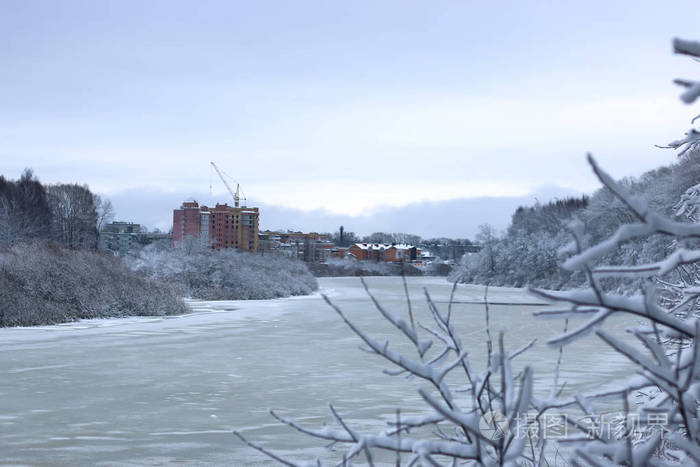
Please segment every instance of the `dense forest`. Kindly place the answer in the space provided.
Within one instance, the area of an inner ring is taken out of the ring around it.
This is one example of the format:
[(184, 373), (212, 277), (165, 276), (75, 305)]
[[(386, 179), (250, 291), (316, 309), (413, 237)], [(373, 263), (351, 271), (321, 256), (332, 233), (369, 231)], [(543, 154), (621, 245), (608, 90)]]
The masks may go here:
[[(521, 287), (525, 285), (558, 289), (582, 286), (586, 280), (585, 274), (579, 270), (572, 272), (560, 268), (561, 260), (572, 253), (570, 246), (572, 239), (569, 224), (576, 218), (585, 225), (585, 246), (599, 243), (613, 234), (621, 225), (634, 221), (634, 215), (608, 188), (601, 188), (589, 197), (563, 199), (516, 209), (507, 232), (497, 233), (488, 225), (482, 225), (475, 240), (483, 246), (479, 253), (466, 254), (451, 275), (450, 279), (470, 283)], [(633, 196), (646, 201), (650, 209), (670, 217), (678, 215), (680, 197), (688, 188), (700, 182), (700, 152), (690, 152), (683, 155), (674, 163), (645, 173), (637, 178), (625, 178), (619, 182)], [(676, 245), (666, 237), (658, 235), (640, 240), (633, 240), (600, 259), (601, 263), (626, 265), (659, 261)]]

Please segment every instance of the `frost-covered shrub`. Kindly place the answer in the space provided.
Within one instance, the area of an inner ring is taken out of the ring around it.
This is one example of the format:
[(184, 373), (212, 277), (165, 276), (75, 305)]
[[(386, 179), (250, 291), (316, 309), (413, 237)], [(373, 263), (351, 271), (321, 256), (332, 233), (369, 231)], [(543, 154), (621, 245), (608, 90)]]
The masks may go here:
[(453, 269), (453, 265), (451, 264), (439, 261), (434, 261), (420, 268), (421, 272), (425, 275), (432, 276), (449, 276)]
[(413, 276), (422, 274), (421, 270), (409, 264), (372, 261), (362, 261), (351, 259), (330, 258), (326, 263), (312, 263), (308, 265), (315, 275), (321, 277), (366, 276), (391, 276), (406, 275)]
[(68, 249), (45, 243), (18, 244), (0, 251), (0, 326), (24, 326), (57, 323), (89, 318), (126, 316), (131, 315), (161, 315), (182, 313), (187, 310), (181, 299), (182, 292), (175, 287), (145, 278), (134, 272), (119, 258), (91, 251)]
[(133, 269), (146, 276), (159, 281), (180, 284), (187, 294), (195, 298), (210, 300), (265, 299), (310, 294), (318, 288), (316, 279), (312, 276), (303, 262), (281, 257), (240, 252), (230, 249), (216, 251), (195, 249), (188, 251), (146, 247), (134, 258), (130, 260)]
[[(487, 246), (478, 253), (465, 254), (450, 276), (450, 280), (468, 283), (523, 287), (527, 284), (559, 289), (569, 285), (577, 280), (571, 273), (561, 269), (557, 252), (566, 242), (567, 235), (563, 231), (556, 235), (552, 235), (545, 233), (523, 233), (511, 234), (503, 238), (494, 240), (493, 244)], [(584, 278), (579, 276), (577, 283), (581, 284)]]

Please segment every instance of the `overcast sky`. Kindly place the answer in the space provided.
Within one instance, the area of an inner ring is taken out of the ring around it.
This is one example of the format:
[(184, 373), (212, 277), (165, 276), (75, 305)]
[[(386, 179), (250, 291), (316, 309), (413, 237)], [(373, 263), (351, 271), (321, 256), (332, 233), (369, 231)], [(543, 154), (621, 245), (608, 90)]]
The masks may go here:
[[(583, 159), (588, 150), (615, 176), (635, 175), (675, 160), (673, 152), (652, 147), (679, 137), (698, 110), (681, 104), (673, 77), (696, 78), (698, 63), (670, 53), (673, 36), (700, 40), (698, 2), (631, 2), (341, 1), (56, 1), (0, 0), (0, 173), (14, 179), (24, 167), (32, 167), (43, 182), (81, 182), (108, 196), (209, 193), (211, 183), (215, 198), (226, 200), (223, 184), (211, 178), (210, 159), (239, 181), (250, 202), (355, 215), (385, 206), (468, 197), (523, 196), (549, 185), (584, 193), (598, 186)], [(119, 218), (134, 217), (138, 207), (121, 205)]]

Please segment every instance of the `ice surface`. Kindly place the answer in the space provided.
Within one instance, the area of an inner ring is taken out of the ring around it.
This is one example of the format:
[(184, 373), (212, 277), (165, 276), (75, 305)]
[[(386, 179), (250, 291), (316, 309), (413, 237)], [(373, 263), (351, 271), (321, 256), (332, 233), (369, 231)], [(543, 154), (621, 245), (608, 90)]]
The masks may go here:
[[(326, 405), (331, 402), (355, 428), (379, 433), (393, 417), (397, 405), (406, 417), (424, 415), (410, 407), (426, 407), (417, 392), (419, 383), (381, 374), (386, 365), (377, 357), (358, 351), (359, 342), (317, 293), (307, 297), (260, 301), (190, 302), (193, 312), (183, 316), (89, 320), (57, 326), (0, 329), (0, 450), (3, 462), (60, 465), (136, 465), (180, 462), (184, 464), (273, 465), (230, 434), (234, 428), (260, 444), (299, 460), (328, 455), (321, 443), (300, 436), (269, 417), (268, 408), (313, 429), (332, 421)], [(559, 322), (532, 319), (533, 306), (491, 305), (492, 329), (504, 329), (506, 346), (513, 351), (538, 337), (537, 345), (513, 362), (515, 373), (527, 362), (534, 362), (534, 393), (548, 396), (556, 357), (543, 342), (561, 332)], [(625, 359), (591, 336), (564, 349), (560, 380), (573, 390), (594, 392), (602, 388), (601, 382), (617, 378), (630, 369)], [(319, 286), (344, 312), (380, 342), (388, 337), (393, 349), (402, 350), (398, 335), (371, 304), (357, 278), (322, 278)], [(483, 286), (458, 286), (453, 318), (473, 365), (482, 369), (486, 359), (483, 306), (469, 302), (483, 300)], [(452, 286), (442, 278), (409, 277), (409, 285), (416, 321), (431, 324), (423, 293), (426, 286), (443, 311)], [(377, 299), (390, 310), (407, 318), (401, 279), (393, 277), (366, 278)], [(490, 288), (488, 301), (527, 304), (535, 300), (522, 290)], [(620, 331), (630, 323), (617, 320), (605, 326), (611, 332)]]

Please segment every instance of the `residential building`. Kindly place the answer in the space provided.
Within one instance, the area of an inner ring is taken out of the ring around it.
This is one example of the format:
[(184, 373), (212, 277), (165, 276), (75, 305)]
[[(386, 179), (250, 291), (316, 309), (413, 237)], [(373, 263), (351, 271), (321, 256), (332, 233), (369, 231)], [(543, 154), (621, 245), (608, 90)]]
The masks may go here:
[(172, 243), (172, 234), (158, 231), (152, 232), (142, 232), (138, 237), (138, 241), (141, 245), (145, 246), (155, 242), (159, 242), (159, 241)]
[(331, 249), (330, 256), (333, 258), (345, 259), (348, 255), (348, 247), (335, 247)]
[(171, 241), (172, 237), (169, 233), (155, 232), (146, 232), (141, 225), (129, 222), (112, 222), (104, 226), (99, 234), (98, 248), (103, 251), (106, 251), (118, 256), (122, 256), (135, 253), (143, 247), (157, 241)]
[(271, 254), (289, 257), (299, 259), (308, 262), (326, 262), (331, 255), (334, 244), (328, 240), (328, 235), (314, 232), (307, 233), (296, 231), (289, 231), (281, 232), (268, 230), (259, 233), (260, 245), (260, 250), (265, 254)]
[(356, 243), (347, 249), (346, 256), (359, 260), (368, 260), (388, 262), (414, 262), (419, 260), (421, 252), (417, 247), (411, 245), (401, 244), (362, 243)]
[(205, 206), (200, 207), (195, 200), (183, 202), (180, 208), (173, 211), (173, 242), (174, 246), (178, 247), (182, 245), (185, 239), (189, 238), (194, 239), (200, 239), (201, 231), (201, 212), (209, 212)]
[(175, 247), (181, 247), (188, 238), (205, 248), (221, 249), (226, 248), (235, 248), (245, 251), (258, 251), (259, 208), (235, 207), (217, 203), (214, 209), (199, 205), (196, 201), (184, 201), (180, 208), (173, 211), (173, 243)]
[(246, 251), (257, 251), (259, 243), (258, 235), (259, 229), (259, 208), (235, 207), (217, 203), (216, 207), (210, 211), (209, 215), (210, 219), (210, 229), (209, 231), (211, 247), (215, 249), (230, 248), (235, 248)]
[(119, 256), (125, 256), (133, 250), (138, 242), (141, 231), (141, 225), (129, 222), (112, 222), (103, 227), (99, 234), (98, 248), (103, 251), (107, 251)]

